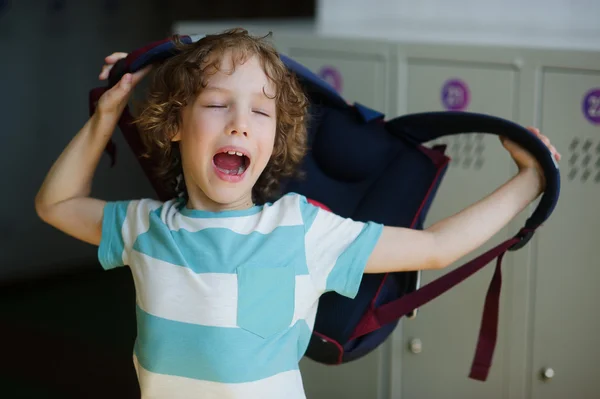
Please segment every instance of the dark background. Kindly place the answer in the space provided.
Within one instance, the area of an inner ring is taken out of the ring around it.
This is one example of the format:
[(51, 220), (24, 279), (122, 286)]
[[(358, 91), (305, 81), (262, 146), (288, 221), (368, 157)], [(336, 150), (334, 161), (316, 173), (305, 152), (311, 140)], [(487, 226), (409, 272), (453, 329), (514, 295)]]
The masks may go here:
[[(199, 1), (128, 0), (52, 0), (0, 0), (0, 74), (1, 78), (0, 117), (2, 187), (0, 222), (0, 398), (134, 398), (140, 396), (132, 364), (132, 351), (136, 332), (134, 309), (135, 293), (129, 269), (103, 272), (96, 258), (97, 248), (77, 241), (42, 223), (34, 212), (34, 197), (52, 163), (88, 118), (88, 91), (101, 84), (97, 78), (105, 56), (115, 51), (130, 51), (149, 42), (162, 39), (171, 34), (171, 27), (177, 21), (201, 20), (205, 21), (301, 18), (313, 18), (315, 11), (315, 0), (268, 0), (258, 1), (236, 0)], [(107, 156), (102, 160), (94, 181), (93, 194), (108, 200), (154, 195), (118, 132), (114, 135), (118, 146), (117, 165), (111, 169)]]

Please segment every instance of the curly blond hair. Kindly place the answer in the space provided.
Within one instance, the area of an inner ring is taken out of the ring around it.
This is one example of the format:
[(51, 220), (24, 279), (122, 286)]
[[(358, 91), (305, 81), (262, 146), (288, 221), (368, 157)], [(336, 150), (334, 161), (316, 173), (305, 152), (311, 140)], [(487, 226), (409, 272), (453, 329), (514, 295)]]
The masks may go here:
[(196, 42), (189, 44), (183, 43), (177, 34), (172, 37), (176, 53), (157, 66), (153, 72), (147, 94), (139, 107), (139, 114), (135, 121), (146, 149), (146, 155), (155, 166), (156, 176), (162, 189), (172, 197), (187, 193), (184, 179), (179, 178), (183, 173), (178, 142), (171, 141), (181, 125), (180, 111), (194, 100), (205, 86), (208, 71), (218, 71), (221, 59), (227, 51), (231, 51), (235, 63), (244, 61), (252, 56), (257, 56), (266, 75), (274, 83), (276, 90), (277, 127), (273, 153), (266, 167), (253, 188), (253, 200), (257, 203), (263, 203), (275, 198), (280, 187), (280, 180), (298, 175), (298, 167), (306, 151), (306, 128), (308, 113), (308, 100), (297, 79), (283, 63), (274, 47), (265, 40), (269, 35), (262, 37), (251, 36), (246, 30), (238, 28), (207, 36)]

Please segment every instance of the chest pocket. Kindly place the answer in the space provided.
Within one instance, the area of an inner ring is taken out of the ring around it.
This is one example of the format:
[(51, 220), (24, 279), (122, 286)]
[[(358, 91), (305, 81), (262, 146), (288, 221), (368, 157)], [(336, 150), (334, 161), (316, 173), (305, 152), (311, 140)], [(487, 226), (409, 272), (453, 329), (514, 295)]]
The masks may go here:
[(248, 264), (238, 267), (237, 272), (238, 295), (237, 312), (237, 322), (238, 326), (263, 338), (268, 337), (283, 331), (289, 327), (293, 318), (295, 303), (295, 267), (291, 264), (286, 266), (270, 267), (254, 264)]

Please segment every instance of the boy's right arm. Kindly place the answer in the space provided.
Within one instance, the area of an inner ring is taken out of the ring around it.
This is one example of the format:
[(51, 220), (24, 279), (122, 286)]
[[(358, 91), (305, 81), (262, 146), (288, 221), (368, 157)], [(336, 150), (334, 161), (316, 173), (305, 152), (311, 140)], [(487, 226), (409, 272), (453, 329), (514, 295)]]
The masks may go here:
[(36, 212), (42, 220), (69, 235), (94, 245), (99, 245), (102, 234), (102, 221), (105, 201), (90, 197), (93, 176), (105, 147), (111, 136), (134, 87), (150, 69), (147, 68), (132, 75), (128, 74), (124, 75), (120, 82), (103, 94), (98, 103), (96, 111), (71, 141), (50, 169), (35, 199)]

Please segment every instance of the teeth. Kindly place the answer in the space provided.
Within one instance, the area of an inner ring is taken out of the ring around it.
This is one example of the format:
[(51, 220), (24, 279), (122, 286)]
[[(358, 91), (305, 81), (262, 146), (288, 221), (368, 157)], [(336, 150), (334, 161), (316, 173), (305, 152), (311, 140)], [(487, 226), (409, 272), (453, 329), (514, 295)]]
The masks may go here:
[(228, 170), (220, 168), (218, 168), (220, 171), (226, 174), (231, 175), (240, 175), (244, 173), (245, 169), (245, 167), (243, 166), (241, 166), (237, 169), (239, 170)]
[(240, 157), (244, 155), (243, 153), (234, 151), (226, 151), (227, 154), (231, 155), (235, 155), (240, 156)]

